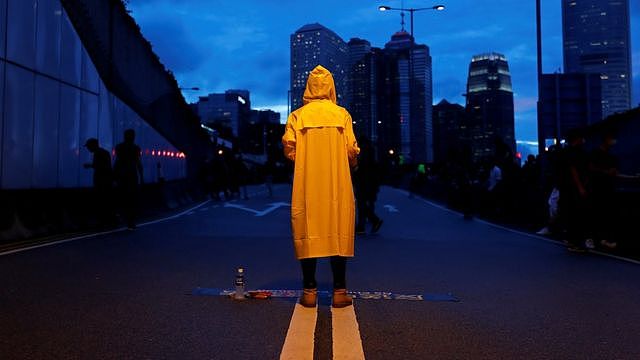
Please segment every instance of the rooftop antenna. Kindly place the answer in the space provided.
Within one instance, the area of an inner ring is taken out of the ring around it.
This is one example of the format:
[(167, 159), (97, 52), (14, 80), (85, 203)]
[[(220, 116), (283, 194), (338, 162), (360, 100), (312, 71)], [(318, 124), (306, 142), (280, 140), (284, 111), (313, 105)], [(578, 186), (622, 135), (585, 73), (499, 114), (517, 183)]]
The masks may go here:
[(401, 0), (401, 8), (402, 10), (400, 16), (401, 14), (401, 31), (405, 31), (405, 23), (404, 16), (405, 18), (404, 7), (404, 0)]

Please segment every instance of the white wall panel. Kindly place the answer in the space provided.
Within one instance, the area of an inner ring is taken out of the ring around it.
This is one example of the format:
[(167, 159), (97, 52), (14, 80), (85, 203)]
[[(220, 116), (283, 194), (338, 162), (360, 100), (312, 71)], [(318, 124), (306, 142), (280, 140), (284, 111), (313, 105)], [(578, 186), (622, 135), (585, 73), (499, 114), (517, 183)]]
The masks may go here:
[(7, 0), (0, 0), (0, 57), (5, 57), (6, 34), (7, 24), (7, 12), (6, 14), (7, 6)]
[[(5, 82), (5, 62), (0, 59), (0, 129), (3, 129), (3, 126), (5, 114), (5, 104), (4, 106), (5, 100), (4, 94)], [(4, 136), (0, 130), (0, 188), (2, 188), (2, 172), (3, 156), (2, 152), (3, 146), (3, 142)]]
[(39, 0), (37, 7), (36, 53), (36, 69), (51, 76), (58, 77), (60, 69), (60, 39), (62, 15), (62, 10), (60, 2), (56, 0)]
[(100, 83), (99, 92), (100, 93), (99, 98), (98, 133), (99, 144), (108, 151), (112, 151), (115, 146), (113, 128), (113, 121), (110, 100), (111, 97), (103, 83)]
[(7, 58), (32, 69), (35, 63), (36, 43), (36, 22), (37, 0), (8, 0), (7, 33)]
[(60, 83), (43, 76), (36, 76), (35, 103), (35, 114), (33, 148), (34, 155), (33, 160), (33, 178), (32, 183), (34, 187), (43, 188), (57, 187), (58, 169), (59, 114), (60, 88)]
[(78, 183), (78, 169), (81, 164), (79, 160), (80, 143), (79, 136), (81, 95), (80, 91), (72, 87), (65, 85), (61, 85), (59, 133), (58, 174), (58, 182), (60, 187), (77, 187)]
[(61, 70), (60, 75), (63, 80), (75, 85), (80, 86), (81, 75), (82, 49), (80, 40), (65, 12), (64, 14), (63, 12), (61, 28)]
[(83, 47), (82, 52), (82, 80), (81, 85), (83, 88), (93, 92), (99, 92), (99, 87), (100, 79), (96, 69), (91, 59), (85, 49)]
[[(80, 164), (91, 162), (92, 156), (83, 146), (88, 138), (98, 138), (98, 97), (90, 93), (82, 92), (81, 97), (81, 103), (79, 141), (80, 146), (79, 159)], [(78, 178), (79, 186), (92, 186), (92, 172), (86, 170), (81, 165), (78, 170)]]
[(34, 107), (34, 77), (33, 73), (13, 65), (7, 65), (6, 74), (5, 113), (3, 139), (2, 188), (31, 188), (33, 149)]

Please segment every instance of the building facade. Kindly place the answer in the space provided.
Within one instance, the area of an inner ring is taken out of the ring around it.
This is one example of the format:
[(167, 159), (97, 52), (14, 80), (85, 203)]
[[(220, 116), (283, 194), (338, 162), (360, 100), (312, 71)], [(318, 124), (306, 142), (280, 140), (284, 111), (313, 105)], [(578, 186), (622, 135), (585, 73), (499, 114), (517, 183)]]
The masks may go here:
[(602, 120), (602, 99), (601, 78), (599, 74), (587, 74), (574, 73), (570, 74), (542, 74), (538, 121), (539, 153), (543, 153), (548, 147), (557, 143), (565, 138), (569, 130), (580, 128), (585, 128)]
[(371, 44), (366, 40), (353, 38), (348, 42), (347, 83), (345, 101), (345, 106), (352, 116), (355, 134), (360, 137), (364, 136), (373, 141), (377, 141), (377, 126), (378, 122), (377, 113), (377, 60), (379, 49), (371, 47)]
[(516, 150), (515, 141), (513, 93), (509, 68), (507, 60), (504, 55), (496, 53), (473, 55), (469, 68), (466, 97), (466, 108), (473, 161), (479, 161), (491, 159), (495, 154), (497, 146), (506, 145), (514, 155)]
[(444, 163), (451, 149), (460, 149), (470, 145), (466, 119), (465, 107), (459, 104), (451, 103), (444, 99), (437, 104), (433, 106), (434, 147), (434, 163)]
[(122, 101), (107, 89), (59, 0), (0, 0), (0, 130), (0, 189), (61, 188), (89, 187), (92, 183), (92, 172), (83, 168), (83, 164), (91, 161), (91, 154), (82, 146), (87, 139), (93, 137), (99, 139), (100, 145), (110, 151), (120, 142), (125, 129), (132, 128), (137, 132), (136, 142), (141, 146), (145, 181), (152, 182), (158, 179), (157, 167), (160, 163), (165, 180), (178, 179), (186, 176), (185, 156)]
[(602, 112), (604, 118), (616, 112), (623, 112), (631, 108), (631, 76), (630, 27), (629, 0), (562, 0), (563, 48), (564, 67), (565, 73), (595, 73), (600, 75), (602, 82)]
[(377, 95), (378, 111), (377, 115), (378, 135), (378, 142), (382, 151), (392, 151), (402, 157), (405, 162), (412, 163), (433, 162), (432, 85), (431, 57), (427, 45), (415, 44), (410, 34), (402, 30), (394, 34), (383, 50), (377, 61)]
[(290, 53), (291, 57), (290, 66), (291, 81), (290, 86), (291, 95), (290, 102), (292, 112), (303, 105), (303, 95), (309, 73), (318, 65), (322, 65), (332, 73), (335, 82), (338, 104), (344, 107), (344, 101), (347, 79), (346, 66), (348, 53), (347, 45), (341, 37), (329, 29), (317, 23), (304, 25), (290, 36)]
[(251, 110), (250, 93), (246, 90), (228, 90), (223, 93), (213, 93), (199, 98), (199, 100), (195, 105), (196, 111), (202, 123), (208, 126), (220, 126), (226, 128), (230, 134), (224, 134), (236, 137), (241, 136), (251, 119)]

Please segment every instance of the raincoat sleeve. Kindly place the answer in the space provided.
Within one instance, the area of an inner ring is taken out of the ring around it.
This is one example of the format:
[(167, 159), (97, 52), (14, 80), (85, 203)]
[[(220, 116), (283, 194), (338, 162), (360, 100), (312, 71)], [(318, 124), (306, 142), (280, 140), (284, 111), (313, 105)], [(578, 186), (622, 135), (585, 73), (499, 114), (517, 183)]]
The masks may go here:
[(353, 131), (352, 120), (351, 115), (347, 114), (346, 124), (345, 128), (345, 132), (347, 152), (349, 163), (351, 167), (355, 167), (357, 164), (357, 156), (360, 151)]
[(295, 161), (296, 149), (296, 133), (294, 128), (292, 122), (294, 118), (292, 113), (289, 117), (285, 128), (285, 132), (282, 138), (282, 142), (284, 151), (284, 155), (290, 160)]

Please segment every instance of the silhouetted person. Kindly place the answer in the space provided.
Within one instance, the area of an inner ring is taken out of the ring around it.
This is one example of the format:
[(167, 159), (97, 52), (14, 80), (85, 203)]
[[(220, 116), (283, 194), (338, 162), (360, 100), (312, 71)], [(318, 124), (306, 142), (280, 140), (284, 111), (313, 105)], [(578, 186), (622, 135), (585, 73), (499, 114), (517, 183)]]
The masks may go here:
[(600, 245), (607, 248), (616, 248), (618, 243), (614, 240), (616, 225), (615, 220), (619, 215), (615, 199), (616, 180), (619, 178), (636, 178), (638, 177), (620, 174), (618, 170), (618, 160), (610, 151), (617, 141), (615, 135), (611, 132), (606, 132), (603, 138), (600, 146), (592, 151), (589, 163), (591, 196), (592, 212), (591, 222), (593, 226), (595, 240), (598, 240)]
[(113, 176), (110, 152), (100, 147), (98, 139), (94, 138), (89, 138), (84, 145), (93, 156), (92, 162), (84, 164), (84, 168), (93, 169), (94, 206), (95, 212), (99, 217), (99, 221), (105, 226), (111, 225), (113, 221), (112, 189), (113, 181)]
[(240, 153), (238, 153), (233, 157), (232, 162), (233, 175), (234, 181), (233, 192), (240, 197), (242, 191), (242, 197), (245, 201), (249, 199), (247, 190), (247, 186), (249, 182), (249, 171)]
[(502, 212), (504, 204), (504, 200), (503, 196), (504, 192), (503, 181), (503, 172), (499, 165), (499, 159), (495, 158), (491, 164), (488, 175), (488, 183), (487, 188), (489, 201), (490, 211), (494, 214), (499, 214)]
[(460, 150), (453, 148), (450, 152), (450, 158), (447, 165), (447, 174), (450, 178), (450, 182), (451, 188), (449, 197), (453, 197), (453, 204), (458, 206), (463, 213), (465, 219), (470, 220), (473, 216), (473, 199), (472, 176), (472, 169), (471, 150), (468, 146), (464, 146)]
[(357, 218), (356, 233), (361, 234), (365, 234), (365, 226), (367, 219), (372, 225), (372, 232), (376, 234), (383, 222), (375, 213), (375, 205), (380, 185), (380, 170), (376, 160), (371, 142), (367, 139), (362, 139), (359, 143), (360, 147), (360, 153), (358, 157), (358, 164), (353, 173), (353, 180), (358, 214)]
[(273, 180), (275, 169), (275, 165), (273, 160), (269, 159), (266, 163), (264, 168), (265, 176), (265, 183), (268, 193), (268, 197), (271, 198), (273, 197)]
[(141, 150), (139, 146), (135, 144), (135, 131), (131, 129), (124, 130), (124, 141), (116, 146), (115, 152), (116, 157), (114, 165), (114, 173), (119, 195), (120, 208), (123, 216), (128, 228), (132, 230), (136, 228), (135, 220), (137, 209), (138, 188), (139, 184), (143, 183), (143, 169), (141, 159)]
[(585, 243), (588, 234), (587, 227), (588, 211), (587, 213), (588, 199), (587, 185), (588, 177), (588, 157), (583, 147), (585, 142), (584, 137), (580, 131), (574, 130), (568, 134), (568, 147), (563, 151), (562, 160), (562, 175), (560, 187), (559, 211), (562, 218), (566, 225), (568, 238), (568, 250), (576, 252), (585, 252)]

